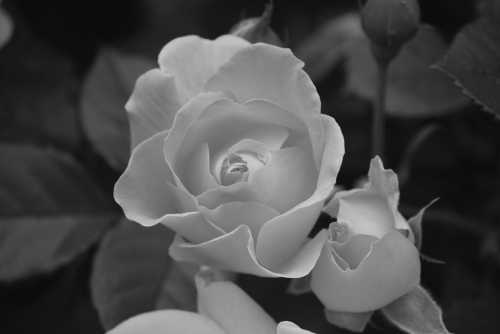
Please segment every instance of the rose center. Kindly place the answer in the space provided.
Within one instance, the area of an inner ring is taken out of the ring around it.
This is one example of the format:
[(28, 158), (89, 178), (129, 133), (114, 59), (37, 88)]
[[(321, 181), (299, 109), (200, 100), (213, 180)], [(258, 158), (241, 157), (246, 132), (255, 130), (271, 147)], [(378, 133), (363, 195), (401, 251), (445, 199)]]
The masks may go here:
[(265, 165), (267, 159), (264, 157), (254, 152), (248, 151), (239, 151), (234, 153), (229, 153), (222, 162), (219, 178), (221, 184), (225, 186), (233, 184), (237, 182), (247, 181), (251, 174)]
[(330, 238), (332, 241), (336, 241), (341, 243), (345, 242), (349, 238), (350, 232), (348, 225), (346, 223), (335, 221), (337, 222), (332, 222), (329, 227)]

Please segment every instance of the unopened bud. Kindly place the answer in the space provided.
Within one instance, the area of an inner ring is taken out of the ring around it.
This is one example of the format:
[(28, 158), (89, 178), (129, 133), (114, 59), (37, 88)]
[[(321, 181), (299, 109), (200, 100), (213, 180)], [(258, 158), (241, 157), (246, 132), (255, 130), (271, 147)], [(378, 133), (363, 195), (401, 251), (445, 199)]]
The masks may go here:
[(234, 26), (230, 31), (231, 34), (241, 37), (252, 43), (262, 42), (278, 46), (283, 46), (282, 42), (276, 33), (272, 29), (270, 26), (273, 9), (273, 4), (271, 1), (266, 7), (263, 13), (260, 17), (254, 17), (243, 20)]
[(361, 11), (361, 17), (363, 29), (372, 42), (373, 51), (378, 61), (389, 62), (397, 55), (403, 44), (407, 42), (414, 37), (418, 30), (420, 19), (420, 8), (417, 0), (367, 0)]

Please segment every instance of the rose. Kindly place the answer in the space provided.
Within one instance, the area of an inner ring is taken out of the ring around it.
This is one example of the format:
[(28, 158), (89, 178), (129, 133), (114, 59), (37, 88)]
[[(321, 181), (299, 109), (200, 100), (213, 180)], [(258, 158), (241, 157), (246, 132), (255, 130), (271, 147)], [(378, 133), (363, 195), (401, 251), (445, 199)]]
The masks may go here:
[(330, 225), (330, 236), (312, 273), (311, 288), (327, 310), (343, 313), (356, 313), (369, 312), (383, 307), (409, 292), (419, 285), (420, 267), (419, 252), (414, 244), (415, 236), (410, 226), (416, 220), (420, 220), (422, 212), (407, 222), (397, 209), (399, 198), (397, 175), (391, 170), (384, 169), (380, 158), (376, 157), (371, 162), (369, 173), (369, 181), (363, 188), (337, 192), (325, 211), (338, 220)]
[(149, 71), (139, 78), (134, 91), (126, 106), (130, 119), (133, 150), (128, 166), (116, 184), (114, 196), (128, 218), (146, 226), (162, 224), (178, 233), (169, 252), (177, 260), (195, 262), (228, 270), (272, 277), (300, 277), (309, 274), (317, 260), (326, 237), (326, 231), (309, 240), (307, 236), (318, 217), (325, 201), (333, 189), (344, 151), (343, 136), (334, 118), (320, 114), (320, 101), (314, 85), (302, 69), (303, 65), (289, 50), (265, 44), (251, 44), (235, 36), (223, 36), (213, 41), (191, 36), (175, 39), (166, 45), (159, 55), (160, 68)]
[(196, 279), (198, 294), (198, 313), (176, 310), (166, 310), (156, 311), (140, 314), (125, 321), (107, 333), (110, 334), (155, 334), (159, 333), (180, 334), (256, 334), (315, 334), (309, 331), (305, 330), (288, 321), (277, 323), (252, 299), (241, 289), (236, 285), (228, 281), (213, 282), (198, 275)]

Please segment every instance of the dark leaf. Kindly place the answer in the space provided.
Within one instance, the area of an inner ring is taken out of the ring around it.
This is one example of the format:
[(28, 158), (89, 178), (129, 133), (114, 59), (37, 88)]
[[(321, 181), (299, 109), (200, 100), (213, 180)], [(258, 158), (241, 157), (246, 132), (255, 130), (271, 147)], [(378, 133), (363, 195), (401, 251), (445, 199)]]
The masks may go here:
[(129, 157), (130, 145), (129, 124), (124, 106), (133, 90), (137, 78), (146, 71), (154, 67), (154, 63), (150, 60), (135, 56), (126, 55), (114, 50), (107, 49), (100, 52), (93, 67), (87, 77), (84, 84), (81, 103), (82, 109), (83, 126), (86, 134), (99, 153), (104, 157), (113, 168), (120, 171), (124, 169)]
[(40, 41), (27, 27), (25, 23), (16, 19), (14, 34), (8, 44), (1, 49), (0, 56), (0, 109), (0, 139), (5, 141), (46, 143), (66, 149), (74, 150), (79, 145), (82, 137), (77, 118), (77, 102), (79, 85), (74, 66), (70, 59), (60, 53), (49, 45)]
[(492, 19), (486, 17), (466, 26), (456, 37), (448, 52), (436, 66), (439, 69), (451, 77), (456, 85), (461, 88), (464, 94), (471, 98), (485, 109), (494, 113), (500, 117), (500, 78), (500, 24)]
[(28, 146), (0, 145), (0, 155), (4, 163), (0, 164), (0, 280), (12, 280), (35, 274), (52, 270), (68, 262), (94, 244), (117, 217), (110, 200), (94, 184), (92, 180), (78, 164), (68, 156), (55, 151), (39, 149)]
[(159, 308), (172, 308), (188, 310), (195, 310), (196, 294), (193, 277), (195, 269), (176, 263), (169, 257), (168, 250), (174, 234), (162, 225), (148, 228), (124, 219), (121, 223), (104, 238), (96, 256), (91, 281), (91, 289), (93, 301), (98, 311), (103, 326), (108, 330), (132, 316)]

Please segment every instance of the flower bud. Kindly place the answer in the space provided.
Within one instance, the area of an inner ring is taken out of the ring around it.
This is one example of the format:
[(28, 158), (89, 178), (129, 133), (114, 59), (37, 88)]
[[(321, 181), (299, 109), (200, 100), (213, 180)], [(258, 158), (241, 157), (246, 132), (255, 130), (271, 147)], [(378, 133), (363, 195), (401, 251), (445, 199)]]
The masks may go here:
[(417, 0), (367, 0), (361, 11), (361, 16), (363, 29), (372, 42), (373, 52), (378, 61), (382, 61), (387, 62), (396, 56), (403, 44), (410, 40), (415, 35), (418, 30), (420, 19), (420, 8)]
[(271, 19), (273, 11), (273, 5), (271, 1), (266, 7), (263, 13), (260, 17), (254, 17), (243, 20), (234, 26), (230, 31), (231, 34), (242, 38), (252, 43), (261, 42), (278, 46), (283, 46), (283, 43), (270, 26)]

